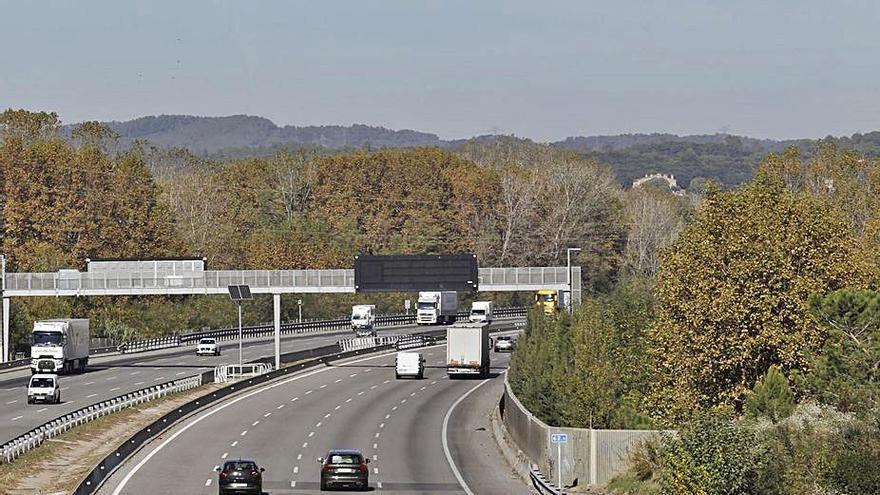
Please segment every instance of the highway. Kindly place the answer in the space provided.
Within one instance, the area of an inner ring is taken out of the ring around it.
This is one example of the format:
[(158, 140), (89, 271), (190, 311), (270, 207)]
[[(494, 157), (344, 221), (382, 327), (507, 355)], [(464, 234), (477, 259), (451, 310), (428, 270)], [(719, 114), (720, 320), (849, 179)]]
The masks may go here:
[[(85, 374), (61, 375), (62, 404), (27, 404), (26, 389), (31, 373), (29, 369), (0, 373), (0, 444), (28, 431), (41, 424), (67, 413), (91, 404), (152, 385), (201, 373), (223, 363), (238, 363), (238, 341), (222, 341), (221, 356), (196, 356), (194, 346), (131, 354), (93, 357)], [(329, 345), (353, 335), (349, 331), (330, 331), (322, 333), (312, 333), (281, 336), (281, 353)], [(270, 338), (261, 338), (243, 342), (243, 360), (247, 361), (274, 355), (274, 341)], [(410, 332), (417, 327), (413, 325), (406, 327), (378, 328), (379, 334), (388, 333)]]
[[(320, 468), (316, 460), (332, 448), (356, 448), (369, 457), (371, 491), (401, 494), (436, 494), (503, 493), (515, 495), (532, 493), (526, 484), (514, 475), (492, 439), (488, 415), (499, 398), (509, 355), (492, 355), (492, 378), (487, 380), (449, 380), (445, 371), (445, 345), (422, 349), (428, 364), (425, 380), (394, 379), (394, 353), (354, 359), (302, 373), (247, 392), (209, 408), (181, 422), (134, 456), (111, 477), (99, 493), (110, 495), (143, 493), (160, 494), (213, 494), (217, 492), (215, 467), (227, 458), (254, 457), (265, 469), (263, 490), (266, 495), (318, 493)], [(467, 492), (459, 480), (471, 488)]]

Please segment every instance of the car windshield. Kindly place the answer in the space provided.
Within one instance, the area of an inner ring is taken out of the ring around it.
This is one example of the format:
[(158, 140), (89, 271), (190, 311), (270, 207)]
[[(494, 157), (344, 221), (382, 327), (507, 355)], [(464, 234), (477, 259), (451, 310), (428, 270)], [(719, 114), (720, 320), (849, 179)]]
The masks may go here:
[(63, 334), (59, 332), (54, 332), (41, 331), (33, 333), (33, 345), (39, 346), (46, 345), (58, 345), (62, 344), (63, 340)]
[(360, 464), (362, 459), (360, 455), (356, 454), (332, 454), (329, 458), (329, 464)]
[(199, 343), (202, 344), (214, 344), (216, 340), (212, 339), (201, 339)]
[(476, 315), (485, 315), (485, 310), (479, 309), (473, 309), (471, 313), (471, 314)]
[(257, 467), (255, 463), (250, 461), (229, 461), (224, 464), (224, 471), (256, 471)]
[(501, 336), (503, 337), (498, 337), (497, 341), (510, 341), (511, 339), (511, 337), (507, 337)]
[(54, 379), (50, 378), (33, 378), (31, 382), (31, 387), (36, 388), (50, 388), (54, 386)]
[(418, 305), (418, 309), (434, 309), (435, 307), (435, 303), (431, 302), (419, 302)]

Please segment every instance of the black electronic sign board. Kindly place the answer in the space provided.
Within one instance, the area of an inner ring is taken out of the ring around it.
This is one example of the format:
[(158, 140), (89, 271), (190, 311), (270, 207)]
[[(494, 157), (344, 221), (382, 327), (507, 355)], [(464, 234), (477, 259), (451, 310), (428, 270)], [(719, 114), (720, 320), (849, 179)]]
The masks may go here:
[(389, 256), (359, 255), (355, 257), (355, 288), (357, 292), (408, 292), (438, 290), (461, 291), (476, 291), (478, 287), (478, 269), (476, 256), (472, 254), (462, 255), (393, 255)]

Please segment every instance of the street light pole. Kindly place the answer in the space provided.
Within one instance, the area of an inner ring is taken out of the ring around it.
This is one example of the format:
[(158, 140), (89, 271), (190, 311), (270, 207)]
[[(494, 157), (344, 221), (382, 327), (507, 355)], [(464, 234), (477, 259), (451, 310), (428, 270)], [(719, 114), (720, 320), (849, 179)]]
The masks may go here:
[(578, 252), (582, 250), (581, 248), (567, 248), (567, 272), (568, 298), (567, 304), (569, 315), (572, 311), (572, 298), (573, 292), (572, 285), (571, 262), (571, 252)]
[(241, 302), (237, 301), (238, 312), (239, 334), (239, 372), (241, 372), (242, 364), (243, 364), (242, 351), (243, 332), (242, 331), (242, 319)]

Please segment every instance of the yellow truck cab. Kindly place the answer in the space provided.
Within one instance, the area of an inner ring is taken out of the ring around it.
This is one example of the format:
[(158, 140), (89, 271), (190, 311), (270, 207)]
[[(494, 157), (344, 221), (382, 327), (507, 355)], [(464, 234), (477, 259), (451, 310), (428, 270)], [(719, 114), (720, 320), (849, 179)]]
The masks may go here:
[(536, 292), (535, 297), (535, 304), (541, 307), (543, 313), (547, 316), (553, 316), (561, 306), (560, 292), (554, 289), (543, 289)]

